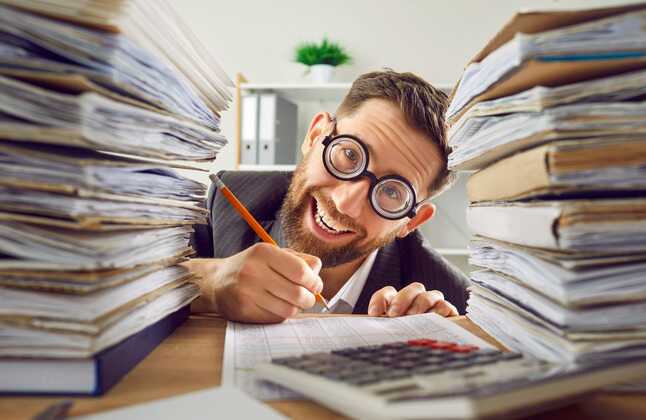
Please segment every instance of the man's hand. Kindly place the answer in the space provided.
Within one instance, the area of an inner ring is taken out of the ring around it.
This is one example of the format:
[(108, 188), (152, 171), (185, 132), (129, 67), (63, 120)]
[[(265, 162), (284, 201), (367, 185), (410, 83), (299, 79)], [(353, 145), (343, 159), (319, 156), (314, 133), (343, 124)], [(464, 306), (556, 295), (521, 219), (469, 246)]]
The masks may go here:
[(419, 314), (429, 312), (434, 312), (445, 317), (458, 315), (458, 311), (452, 304), (445, 300), (443, 293), (437, 290), (426, 291), (424, 284), (416, 282), (410, 284), (398, 292), (391, 286), (387, 286), (374, 293), (370, 301), (368, 309), (368, 315), (373, 316), (380, 316), (384, 315), (390, 317)]
[(315, 293), (322, 291), (323, 285), (318, 273), (321, 268), (321, 261), (316, 257), (264, 243), (258, 243), (245, 250), (228, 258), (218, 259), (193, 259), (182, 264), (200, 277), (198, 281), (202, 294), (199, 310), (214, 311), (231, 320), (245, 322), (265, 323), (280, 322), (293, 316), (301, 310), (312, 307), (315, 303)]

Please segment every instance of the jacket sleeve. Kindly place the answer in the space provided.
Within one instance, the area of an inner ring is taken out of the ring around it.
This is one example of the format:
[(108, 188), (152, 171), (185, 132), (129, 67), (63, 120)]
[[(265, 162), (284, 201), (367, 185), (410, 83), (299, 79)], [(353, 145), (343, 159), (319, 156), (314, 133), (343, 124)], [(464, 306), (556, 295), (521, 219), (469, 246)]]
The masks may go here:
[(455, 306), (461, 315), (465, 313), (468, 299), (468, 278), (458, 269), (433, 249), (421, 233), (417, 231), (410, 234), (401, 241), (402, 278), (406, 284), (417, 282), (423, 283), (428, 290), (440, 290), (447, 300)]
[[(208, 211), (208, 225), (196, 225), (192, 244), (200, 257), (211, 257), (222, 258), (231, 256), (247, 248), (259, 240), (255, 233), (222, 195), (218, 193), (217, 189), (212, 183), (206, 202), (206, 207)], [(291, 173), (275, 171), (270, 172), (256, 171), (221, 171), (217, 174), (227, 186), (254, 216), (260, 223), (273, 222), (277, 211), (280, 207), (291, 178)]]
[[(207, 196), (205, 200), (205, 206), (208, 212), (208, 224), (199, 224), (193, 225), (194, 232), (191, 238), (190, 244), (196, 252), (196, 256), (199, 258), (209, 258), (214, 256), (213, 239), (213, 218), (212, 211), (213, 205), (217, 191), (215, 184), (211, 183)], [(222, 175), (224, 171), (219, 171), (218, 176)]]

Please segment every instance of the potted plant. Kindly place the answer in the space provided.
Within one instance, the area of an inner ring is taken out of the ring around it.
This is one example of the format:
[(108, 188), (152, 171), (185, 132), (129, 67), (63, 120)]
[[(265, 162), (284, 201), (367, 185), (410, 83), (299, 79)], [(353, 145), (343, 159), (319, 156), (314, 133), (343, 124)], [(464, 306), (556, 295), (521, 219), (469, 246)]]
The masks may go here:
[(347, 51), (337, 43), (331, 42), (325, 37), (321, 43), (302, 43), (298, 45), (295, 51), (295, 61), (308, 66), (308, 71), (311, 75), (312, 79), (315, 83), (326, 83), (331, 81), (335, 67), (340, 65), (347, 64), (352, 60)]

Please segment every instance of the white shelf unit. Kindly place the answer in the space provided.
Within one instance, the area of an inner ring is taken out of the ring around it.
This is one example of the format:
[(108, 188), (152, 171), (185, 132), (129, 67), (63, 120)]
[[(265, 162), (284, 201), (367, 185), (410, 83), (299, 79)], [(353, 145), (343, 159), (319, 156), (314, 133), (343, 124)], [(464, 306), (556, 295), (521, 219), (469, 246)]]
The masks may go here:
[(274, 92), (293, 102), (316, 101), (340, 101), (351, 86), (351, 83), (328, 83), (324, 84), (302, 83), (241, 83), (240, 88), (244, 91), (251, 91)]
[(236, 145), (236, 164), (238, 169), (253, 170), (293, 170), (295, 166), (287, 165), (246, 165), (240, 164), (241, 158), (241, 129), (242, 117), (241, 100), (242, 94), (247, 92), (264, 93), (275, 93), (284, 98), (301, 106), (309, 104), (318, 110), (323, 109), (322, 105), (326, 103), (328, 110), (331, 104), (337, 105), (343, 98), (351, 86), (351, 83), (342, 82), (321, 84), (309, 83), (250, 83), (239, 73), (236, 78), (236, 102), (235, 106), (236, 114), (236, 133), (235, 137)]
[[(257, 92), (276, 93), (288, 100), (295, 103), (308, 104), (316, 103), (323, 104), (340, 103), (350, 88), (353, 83), (347, 82), (323, 83), (322, 84), (299, 82), (287, 82), (249, 83), (242, 74), (238, 73), (236, 77), (236, 133), (235, 137), (236, 143), (236, 164), (238, 169), (253, 170), (290, 170), (288, 165), (240, 165), (241, 129), (241, 100), (242, 92)], [(449, 95), (452, 88), (449, 84), (437, 84), (436, 86)]]

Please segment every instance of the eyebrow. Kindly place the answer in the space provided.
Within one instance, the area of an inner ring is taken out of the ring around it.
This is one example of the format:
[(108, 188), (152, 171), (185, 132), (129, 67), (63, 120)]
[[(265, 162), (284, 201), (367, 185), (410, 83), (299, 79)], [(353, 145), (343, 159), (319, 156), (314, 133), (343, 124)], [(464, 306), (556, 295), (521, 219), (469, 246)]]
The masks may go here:
[[(362, 143), (368, 150), (368, 154), (372, 157), (377, 155), (371, 145), (365, 140), (363, 136), (361, 136), (356, 133), (344, 133), (346, 134), (350, 134), (358, 138)], [(385, 174), (390, 176), (391, 174), (400, 176), (406, 179), (408, 183), (412, 186), (418, 199), (420, 198), (420, 193), (422, 192), (419, 187), (412, 182), (409, 177), (404, 176), (401, 174), (396, 172)], [(344, 135), (339, 133), (337, 127), (335, 128), (336, 135)], [(370, 165), (370, 160), (369, 163)]]

